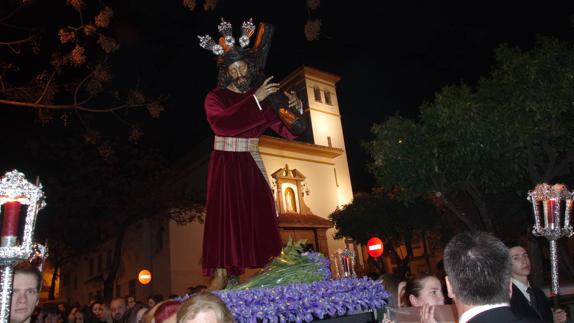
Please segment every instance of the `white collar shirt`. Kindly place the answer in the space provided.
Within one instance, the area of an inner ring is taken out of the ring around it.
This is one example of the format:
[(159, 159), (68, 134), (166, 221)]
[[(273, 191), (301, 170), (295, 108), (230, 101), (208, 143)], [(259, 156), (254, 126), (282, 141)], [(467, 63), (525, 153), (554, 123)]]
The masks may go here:
[(482, 305), (473, 307), (470, 309), (464, 312), (459, 318), (459, 323), (466, 323), (474, 317), (479, 314), (488, 310), (501, 307), (505, 307), (505, 306), (509, 307), (509, 303), (497, 303), (499, 304)]
[(514, 278), (512, 278), (512, 282), (521, 292), (528, 302), (530, 302), (530, 296), (528, 292), (527, 293), (527, 288), (531, 287), (530, 286), (529, 284), (527, 285), (526, 285), (520, 281), (519, 281)]

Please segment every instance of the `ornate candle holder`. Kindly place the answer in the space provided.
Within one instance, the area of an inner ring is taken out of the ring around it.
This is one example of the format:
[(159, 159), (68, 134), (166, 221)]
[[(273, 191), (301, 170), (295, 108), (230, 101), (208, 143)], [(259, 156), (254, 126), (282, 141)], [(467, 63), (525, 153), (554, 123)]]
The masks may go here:
[[(38, 252), (43, 253), (42, 258), (45, 258), (46, 251), (44, 246), (33, 244), (32, 240), (38, 211), (45, 206), (41, 183), (34, 185), (26, 181), (24, 174), (14, 170), (5, 174), (0, 180), (0, 207), (3, 207), (2, 222), (2, 228), (0, 236), (0, 268), (2, 272), (0, 298), (0, 320), (7, 323), (10, 319), (10, 309), (12, 293), (13, 268), (15, 264), (23, 260), (31, 259)], [(21, 206), (26, 206), (25, 211), (26, 215), (22, 235), (19, 234)]]
[(559, 291), (558, 262), (557, 240), (563, 237), (570, 237), (574, 234), (571, 222), (574, 192), (570, 192), (565, 185), (561, 184), (550, 185), (545, 183), (537, 185), (534, 190), (529, 191), (527, 199), (532, 203), (534, 216), (534, 225), (532, 233), (536, 236), (543, 236), (549, 241), (550, 249), (551, 273), (551, 293), (554, 298), (555, 303), (558, 303)]
[(337, 251), (333, 254), (332, 259), (335, 269), (335, 278), (343, 278), (356, 277), (355, 266), (355, 253), (348, 249), (337, 249)]

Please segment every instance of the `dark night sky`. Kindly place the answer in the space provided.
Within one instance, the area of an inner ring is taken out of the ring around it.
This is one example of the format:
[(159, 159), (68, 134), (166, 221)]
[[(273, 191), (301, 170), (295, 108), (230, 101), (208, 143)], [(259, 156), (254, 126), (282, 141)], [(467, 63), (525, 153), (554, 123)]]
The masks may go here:
[[(274, 24), (276, 31), (267, 66), (268, 74), (280, 79), (301, 65), (312, 66), (341, 76), (338, 94), (354, 190), (368, 190), (374, 182), (364, 170), (367, 157), (359, 143), (369, 139), (369, 126), (396, 113), (415, 118), (417, 108), (443, 86), (463, 82), (474, 85), (481, 76), (487, 75), (494, 61), (493, 49), (505, 42), (526, 49), (534, 45), (537, 35), (552, 36), (572, 41), (574, 29), (571, 24), (574, 5), (570, 0), (529, 4), (523, 1), (362, 1), (322, 0), (320, 9), (310, 14), (323, 21), (321, 40), (309, 42), (304, 39), (303, 28), (309, 14), (304, 0), (238, 1), (220, 0), (214, 12), (206, 12), (199, 8), (192, 12), (184, 8), (179, 1), (123, 0), (116, 5), (115, 26), (117, 34), (122, 41), (122, 49), (114, 60), (119, 67), (116, 71), (118, 77), (140, 81), (147, 94), (168, 96), (166, 113), (159, 119), (147, 121), (145, 144), (158, 147), (171, 159), (177, 159), (192, 149), (196, 143), (210, 136), (203, 109), (203, 97), (215, 84), (216, 71), (212, 53), (198, 47), (197, 35), (207, 33), (216, 38), (218, 20), (223, 17), (232, 22), (237, 33), (243, 20), (253, 16), (255, 22), (264, 21)], [(1, 108), (0, 121), (12, 116), (10, 109)], [(18, 129), (28, 129), (33, 126), (28, 113), (21, 121), (28, 124)], [(2, 141), (9, 139), (5, 129), (1, 131)]]

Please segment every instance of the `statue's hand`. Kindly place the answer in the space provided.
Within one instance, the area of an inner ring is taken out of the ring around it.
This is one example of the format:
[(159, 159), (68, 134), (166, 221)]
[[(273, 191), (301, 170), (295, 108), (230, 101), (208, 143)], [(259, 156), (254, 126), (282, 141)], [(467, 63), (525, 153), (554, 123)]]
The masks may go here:
[(295, 91), (285, 91), (284, 93), (288, 98), (288, 103), (289, 107), (294, 108), (301, 114), (303, 114), (303, 106), (302, 102), (298, 97)]
[(256, 90), (254, 94), (259, 102), (261, 102), (266, 99), (269, 95), (278, 91), (280, 84), (278, 83), (270, 83), (270, 82), (273, 77), (274, 76), (271, 76), (266, 79), (265, 80), (261, 86)]

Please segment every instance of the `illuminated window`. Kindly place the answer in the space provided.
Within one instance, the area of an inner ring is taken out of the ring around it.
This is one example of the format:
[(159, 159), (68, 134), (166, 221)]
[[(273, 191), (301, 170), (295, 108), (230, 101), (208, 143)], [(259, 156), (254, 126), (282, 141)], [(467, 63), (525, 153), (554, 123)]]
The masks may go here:
[(321, 92), (319, 88), (315, 88), (313, 89), (314, 91), (314, 98), (316, 102), (322, 102), (321, 97)]
[(327, 105), (332, 105), (331, 95), (329, 91), (326, 90), (325, 92), (324, 90), (325, 102)]

